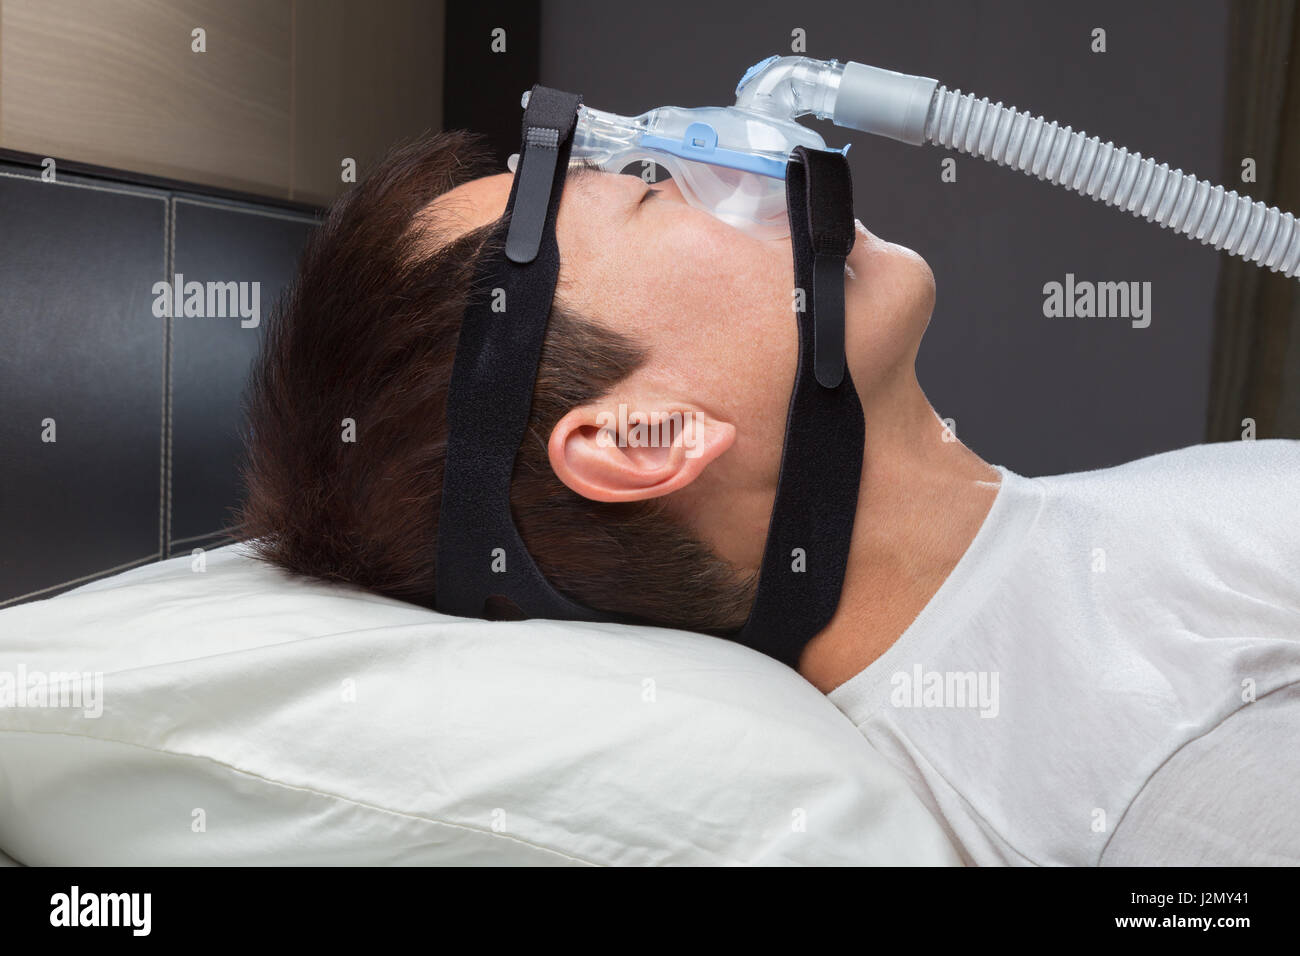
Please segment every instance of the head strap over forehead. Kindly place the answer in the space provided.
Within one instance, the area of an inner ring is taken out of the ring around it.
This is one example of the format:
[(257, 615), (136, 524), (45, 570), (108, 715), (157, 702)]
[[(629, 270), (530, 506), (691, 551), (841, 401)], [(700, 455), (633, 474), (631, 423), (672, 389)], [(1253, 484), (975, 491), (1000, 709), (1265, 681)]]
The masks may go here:
[(496, 239), (505, 228), (505, 256), (488, 256), (475, 280), (476, 291), (491, 290), (468, 308), (462, 321), (447, 399), (448, 436), (437, 544), (436, 605), (440, 611), (459, 616), (482, 617), (490, 597), (507, 596), (525, 616), (567, 619), (598, 619), (602, 617), (565, 597), (549, 584), (524, 546), (510, 512), (510, 486), (514, 462), (526, 428), (537, 371), (560, 265), (555, 223), (564, 183), (580, 97), (535, 85), (524, 116), (520, 160), (507, 205), (507, 214), (498, 222)]
[[(491, 296), (476, 296), (462, 323), (447, 401), (448, 437), (437, 545), (436, 607), (449, 615), (483, 617), (493, 597), (507, 597), (525, 616), (566, 620), (622, 621), (621, 616), (584, 607), (550, 585), (524, 546), (510, 509), (510, 488), (515, 458), (524, 436), (560, 263), (555, 228), (580, 97), (535, 85), (525, 111), (520, 157), (505, 216), (497, 224), (496, 238), (504, 240), (504, 255), (486, 257), (476, 278), (476, 290), (491, 289)], [(838, 604), (853, 527), (864, 444), (863, 412), (844, 360), (844, 261), (854, 241), (850, 176), (845, 158), (838, 152), (795, 148), (786, 172), (796, 286), (794, 316), (798, 332), (798, 365), (789, 407), (780, 475), (753, 608), (745, 626), (732, 638), (794, 667), (805, 645), (829, 622)]]

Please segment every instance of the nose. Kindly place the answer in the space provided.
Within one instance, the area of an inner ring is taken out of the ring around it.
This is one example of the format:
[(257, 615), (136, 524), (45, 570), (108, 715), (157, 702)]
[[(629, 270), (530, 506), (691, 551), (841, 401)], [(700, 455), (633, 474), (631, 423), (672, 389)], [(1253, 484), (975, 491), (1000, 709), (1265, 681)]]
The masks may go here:
[[(696, 209), (713, 216), (732, 228), (738, 229), (749, 234), (751, 238), (768, 243), (779, 243), (788, 248), (791, 242), (787, 228), (782, 234), (774, 236), (756, 233), (747, 229), (744, 225), (738, 224), (735, 220), (720, 216), (716, 212), (688, 199), (676, 181), (665, 174), (663, 178), (650, 185), (659, 192), (655, 202), (671, 201)], [(784, 205), (784, 196), (781, 203)]]

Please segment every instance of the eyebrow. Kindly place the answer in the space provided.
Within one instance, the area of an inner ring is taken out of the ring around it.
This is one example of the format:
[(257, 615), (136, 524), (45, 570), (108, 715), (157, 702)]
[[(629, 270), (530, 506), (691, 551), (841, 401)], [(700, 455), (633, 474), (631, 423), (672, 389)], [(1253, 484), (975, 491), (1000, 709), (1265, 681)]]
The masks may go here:
[(614, 175), (588, 159), (580, 164), (570, 166), (567, 175), (567, 180), (581, 183), (590, 182), (593, 177), (597, 176)]
[[(619, 175), (603, 168), (594, 162), (586, 159), (579, 164), (572, 165), (567, 174), (567, 181), (573, 181), (581, 184), (590, 183), (593, 176), (608, 176)], [(656, 184), (646, 183), (647, 188), (638, 201), (637, 206), (642, 205), (648, 201), (660, 198), (662, 192), (656, 188)]]

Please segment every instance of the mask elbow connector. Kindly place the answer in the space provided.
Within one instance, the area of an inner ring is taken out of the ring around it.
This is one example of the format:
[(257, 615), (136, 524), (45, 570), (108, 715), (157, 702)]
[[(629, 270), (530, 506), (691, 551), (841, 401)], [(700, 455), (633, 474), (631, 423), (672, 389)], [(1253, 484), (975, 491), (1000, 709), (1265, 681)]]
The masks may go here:
[(925, 140), (926, 129), (939, 83), (936, 79), (899, 73), (850, 61), (844, 66), (831, 118), (836, 125), (872, 133), (913, 145), (921, 145)]
[(783, 118), (794, 118), (809, 115), (832, 121), (839, 126), (868, 132), (915, 145), (922, 145), (938, 80), (903, 74), (854, 62), (823, 61), (801, 56), (771, 56), (750, 68), (736, 88), (736, 107)]
[(832, 116), (844, 66), (835, 60), (823, 61), (801, 56), (780, 57), (773, 55), (749, 68), (736, 87), (736, 107), (786, 119), (809, 115), (828, 120)]

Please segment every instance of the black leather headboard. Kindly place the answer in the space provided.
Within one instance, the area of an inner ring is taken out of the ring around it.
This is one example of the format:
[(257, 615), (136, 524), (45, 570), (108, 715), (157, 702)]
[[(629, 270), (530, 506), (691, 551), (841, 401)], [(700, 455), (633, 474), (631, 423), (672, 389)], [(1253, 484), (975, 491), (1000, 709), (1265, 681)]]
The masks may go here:
[[(42, 598), (133, 566), (228, 542), (232, 508), (237, 501), (241, 398), (250, 361), (256, 352), (271, 309), (289, 281), (315, 218), (310, 212), (172, 188), (60, 173), (55, 182), (42, 182), (39, 168), (0, 162), (0, 606)], [(203, 311), (222, 312), (231, 283), (244, 283), (246, 305), (257, 282), (258, 325), (238, 315), (155, 317), (160, 283), (179, 275), (204, 284)], [(223, 285), (207, 296), (208, 283)]]

